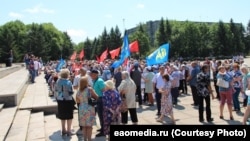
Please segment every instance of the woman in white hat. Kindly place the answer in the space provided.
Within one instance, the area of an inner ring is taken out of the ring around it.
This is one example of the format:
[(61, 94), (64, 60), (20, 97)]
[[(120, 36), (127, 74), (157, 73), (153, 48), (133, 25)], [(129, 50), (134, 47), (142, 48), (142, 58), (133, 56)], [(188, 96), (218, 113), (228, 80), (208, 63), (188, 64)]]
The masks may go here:
[(110, 128), (109, 128), (112, 123), (119, 123), (120, 119), (120, 109), (121, 99), (120, 95), (116, 89), (115, 90), (115, 86), (112, 80), (107, 80), (105, 83), (105, 90), (103, 93), (102, 99), (103, 103), (103, 121), (104, 121), (103, 125), (104, 135), (109, 135), (110, 131)]

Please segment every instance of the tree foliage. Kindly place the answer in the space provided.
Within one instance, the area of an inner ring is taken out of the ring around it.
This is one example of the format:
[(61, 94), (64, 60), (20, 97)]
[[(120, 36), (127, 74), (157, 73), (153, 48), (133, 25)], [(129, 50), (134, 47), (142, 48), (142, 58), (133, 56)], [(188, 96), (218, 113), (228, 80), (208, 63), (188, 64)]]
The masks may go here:
[[(230, 56), (242, 53), (246, 55), (249, 53), (250, 47), (250, 20), (246, 27), (239, 23), (234, 23), (233, 18), (227, 23), (220, 21), (212, 23), (208, 22), (175, 21), (161, 18), (160, 20), (154, 22), (150, 21), (145, 24), (141, 23), (129, 32), (129, 39), (130, 43), (136, 40), (139, 42), (139, 48), (140, 52), (132, 55), (139, 57), (144, 58), (161, 45), (166, 43), (170, 43), (170, 49), (169, 56), (171, 59), (175, 59), (179, 57), (190, 58), (213, 56), (215, 57), (220, 56)], [(42, 58), (44, 61), (57, 60), (61, 58), (68, 59), (75, 50), (78, 54), (83, 48), (85, 52), (85, 59), (96, 59), (96, 57), (101, 55), (106, 49), (112, 50), (122, 46), (123, 36), (118, 26), (113, 27), (108, 31), (105, 26), (102, 34), (90, 40), (88, 37), (78, 44), (74, 44), (67, 32), (61, 32), (51, 23), (41, 23), (43, 24), (34, 23), (25, 25), (22, 21), (18, 20), (8, 22), (1, 26), (0, 27), (0, 59), (2, 64), (7, 59), (7, 55), (10, 50), (13, 50), (14, 58), (14, 62), (22, 62), (24, 54), (29, 53)]]

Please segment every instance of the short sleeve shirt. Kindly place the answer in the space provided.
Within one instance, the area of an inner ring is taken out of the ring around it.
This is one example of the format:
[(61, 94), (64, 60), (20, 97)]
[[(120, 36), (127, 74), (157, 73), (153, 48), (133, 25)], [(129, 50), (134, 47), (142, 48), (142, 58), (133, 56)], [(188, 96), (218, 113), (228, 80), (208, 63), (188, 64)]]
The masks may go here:
[(105, 84), (103, 79), (101, 78), (96, 79), (98, 80), (93, 81), (93, 87), (95, 91), (99, 97), (102, 97), (103, 93), (103, 91), (101, 91), (105, 88)]

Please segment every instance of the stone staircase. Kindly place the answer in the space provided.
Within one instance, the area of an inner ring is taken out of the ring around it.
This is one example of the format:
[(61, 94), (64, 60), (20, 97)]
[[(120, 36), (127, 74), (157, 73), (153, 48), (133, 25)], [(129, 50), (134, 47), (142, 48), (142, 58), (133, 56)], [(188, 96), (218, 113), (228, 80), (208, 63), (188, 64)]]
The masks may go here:
[(8, 134), (10, 127), (11, 129), (12, 123), (13, 121), (17, 111), (17, 107), (15, 106), (16, 107), (3, 108), (1, 109), (0, 114), (0, 126), (1, 124), (0, 129), (1, 129), (0, 136), (0, 140), (3, 141), (5, 140), (7, 134)]

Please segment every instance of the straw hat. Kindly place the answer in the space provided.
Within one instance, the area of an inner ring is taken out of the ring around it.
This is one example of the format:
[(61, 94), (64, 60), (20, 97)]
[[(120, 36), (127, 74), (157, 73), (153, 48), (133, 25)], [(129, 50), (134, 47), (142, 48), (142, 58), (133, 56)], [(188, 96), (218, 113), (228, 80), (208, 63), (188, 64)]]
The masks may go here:
[(115, 89), (115, 88), (114, 84), (112, 80), (107, 80), (105, 83), (106, 87), (108, 87), (108, 89)]

